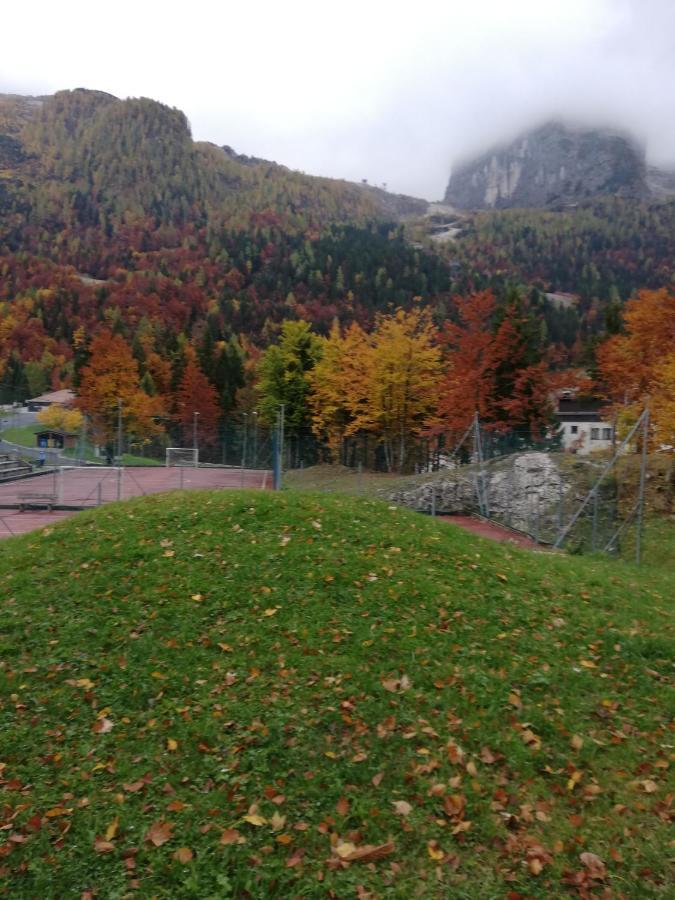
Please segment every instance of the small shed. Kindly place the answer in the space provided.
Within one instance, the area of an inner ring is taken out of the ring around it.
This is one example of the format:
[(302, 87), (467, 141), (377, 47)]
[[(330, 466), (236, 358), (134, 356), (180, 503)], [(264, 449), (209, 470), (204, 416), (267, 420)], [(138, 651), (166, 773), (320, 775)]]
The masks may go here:
[(46, 429), (36, 433), (36, 444), (39, 448), (50, 449), (72, 449), (76, 447), (78, 438), (77, 433), (69, 433), (54, 429)]

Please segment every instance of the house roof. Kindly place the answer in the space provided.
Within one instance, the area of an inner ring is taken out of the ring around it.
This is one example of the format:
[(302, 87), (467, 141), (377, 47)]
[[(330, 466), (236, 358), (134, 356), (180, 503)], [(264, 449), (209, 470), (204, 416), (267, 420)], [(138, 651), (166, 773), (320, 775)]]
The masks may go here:
[(70, 389), (63, 389), (48, 393), (47, 393), (31, 399), (26, 402), (52, 403), (57, 404), (67, 404), (72, 402), (76, 396), (75, 392)]

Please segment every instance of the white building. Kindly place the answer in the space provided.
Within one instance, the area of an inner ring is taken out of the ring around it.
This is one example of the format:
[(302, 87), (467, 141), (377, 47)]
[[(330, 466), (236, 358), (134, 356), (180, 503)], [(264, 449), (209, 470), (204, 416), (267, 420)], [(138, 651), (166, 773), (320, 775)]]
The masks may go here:
[(558, 408), (556, 417), (561, 426), (563, 449), (581, 455), (586, 455), (595, 451), (609, 449), (614, 446), (614, 427), (612, 422), (602, 418), (601, 411), (604, 405), (602, 401), (593, 399), (585, 400), (562, 396), (558, 401)]

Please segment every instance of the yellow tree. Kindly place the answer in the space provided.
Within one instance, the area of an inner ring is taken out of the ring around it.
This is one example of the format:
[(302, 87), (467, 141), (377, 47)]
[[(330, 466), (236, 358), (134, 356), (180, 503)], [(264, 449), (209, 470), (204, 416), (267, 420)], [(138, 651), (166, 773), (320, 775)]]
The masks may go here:
[(103, 330), (91, 342), (89, 363), (82, 368), (80, 375), (79, 395), (76, 404), (89, 418), (95, 439), (101, 444), (106, 445), (111, 453), (120, 415), (125, 436), (137, 439), (144, 439), (159, 434), (163, 430), (155, 418), (163, 413), (161, 401), (158, 397), (150, 397), (141, 389), (138, 365), (132, 354), (131, 349), (122, 336)]
[(356, 413), (351, 427), (355, 429), (362, 427), (373, 431), (379, 435), (383, 448), (388, 471), (401, 471), (406, 464), (412, 440), (434, 424), (441, 372), (441, 356), (437, 341), (437, 334), (427, 310), (415, 309), (409, 312), (399, 310), (392, 316), (379, 316), (376, 322), (372, 349), (369, 355), (367, 402)]
[(75, 408), (70, 408), (57, 404), (52, 404), (37, 413), (36, 417), (37, 421), (46, 426), (46, 428), (70, 433), (75, 433), (79, 431), (83, 423), (83, 416), (80, 410)]
[(343, 335), (337, 322), (333, 326), (328, 338), (323, 340), (321, 358), (309, 375), (310, 389), (308, 400), (312, 416), (312, 428), (315, 435), (327, 443), (333, 463), (337, 461), (344, 438), (354, 432), (353, 423), (358, 415), (362, 427), (368, 391), (371, 364), (372, 342), (367, 334), (354, 322)]

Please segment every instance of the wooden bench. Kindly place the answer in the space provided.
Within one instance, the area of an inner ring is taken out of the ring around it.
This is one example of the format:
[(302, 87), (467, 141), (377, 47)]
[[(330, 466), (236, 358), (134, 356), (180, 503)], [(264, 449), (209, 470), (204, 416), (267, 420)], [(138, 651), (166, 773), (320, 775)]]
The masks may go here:
[(52, 494), (35, 492), (20, 492), (18, 496), (20, 512), (29, 509), (47, 509), (49, 512), (56, 505), (57, 499), (56, 495)]

